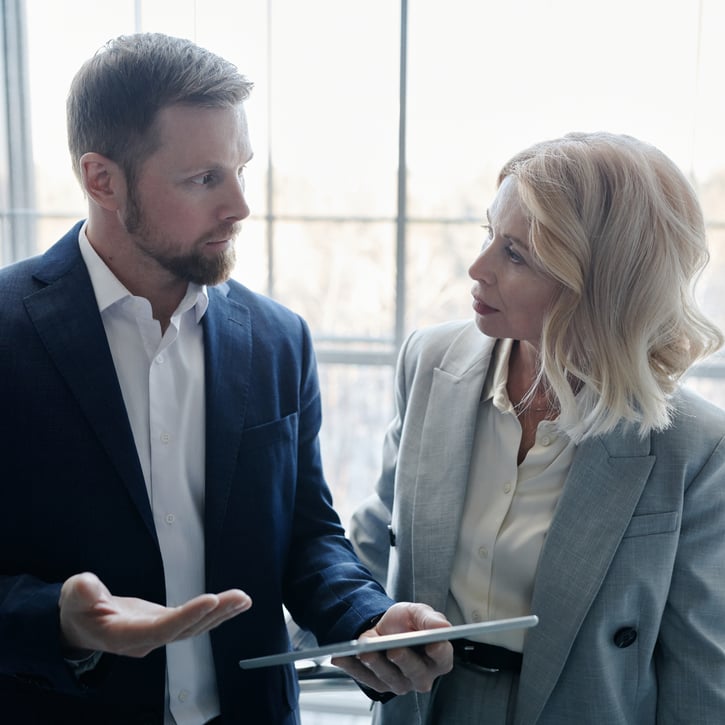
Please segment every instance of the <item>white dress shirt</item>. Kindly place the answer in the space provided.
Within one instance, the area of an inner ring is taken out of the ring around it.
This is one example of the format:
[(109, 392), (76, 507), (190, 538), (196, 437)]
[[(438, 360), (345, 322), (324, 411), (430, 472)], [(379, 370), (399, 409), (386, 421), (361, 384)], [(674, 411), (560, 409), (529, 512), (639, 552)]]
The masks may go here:
[[(162, 337), (160, 322), (153, 319), (150, 301), (131, 294), (114, 275), (88, 242), (84, 225), (79, 235), (80, 249), (89, 273), (113, 358), (146, 484), (163, 561), (168, 606), (175, 606), (205, 592), (204, 541), (205, 429), (204, 352), (201, 320), (209, 304), (206, 288), (192, 283)], [(165, 725), (201, 725), (220, 713), (209, 634), (166, 645), (167, 675)]]
[[(504, 340), (497, 343), (479, 406), (464, 510), (451, 579), (446, 615), (454, 624), (530, 615), (532, 591), (539, 556), (576, 448), (568, 437), (558, 431), (555, 422), (543, 421), (538, 424), (535, 443), (519, 466), (517, 460), (522, 430), (506, 389), (512, 340)], [(522, 651), (525, 634), (523, 629), (489, 634), (476, 639), (517, 651)]]

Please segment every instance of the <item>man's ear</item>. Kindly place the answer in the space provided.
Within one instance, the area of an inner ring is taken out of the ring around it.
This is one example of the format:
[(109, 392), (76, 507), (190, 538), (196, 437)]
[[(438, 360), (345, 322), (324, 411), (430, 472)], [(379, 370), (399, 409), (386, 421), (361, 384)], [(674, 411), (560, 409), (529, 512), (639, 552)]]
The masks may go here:
[(116, 211), (125, 204), (126, 192), (126, 181), (125, 176), (120, 167), (114, 162), (102, 155), (94, 152), (89, 152), (82, 155), (80, 159), (80, 176), (84, 190), (88, 197), (101, 207), (109, 211)]

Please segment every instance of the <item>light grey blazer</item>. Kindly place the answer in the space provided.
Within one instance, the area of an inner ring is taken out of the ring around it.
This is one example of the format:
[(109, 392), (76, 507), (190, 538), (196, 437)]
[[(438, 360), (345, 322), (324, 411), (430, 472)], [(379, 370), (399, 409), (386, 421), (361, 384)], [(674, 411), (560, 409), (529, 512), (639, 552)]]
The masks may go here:
[[(723, 725), (725, 717), (725, 412), (684, 389), (675, 395), (676, 411), (671, 428), (644, 438), (619, 430), (579, 444), (539, 560), (531, 610), (541, 621), (526, 637), (515, 715), (515, 725)], [(478, 403), (495, 341), (482, 335), (473, 323), (454, 322), (414, 333), (403, 347), (397, 368), (396, 416), (385, 437), (382, 474), (374, 494), (353, 516), (350, 535), (360, 556), (395, 599), (425, 602), (444, 611), (463, 507)], [(412, 694), (377, 706), (377, 722), (393, 725), (424, 723), (430, 696)]]

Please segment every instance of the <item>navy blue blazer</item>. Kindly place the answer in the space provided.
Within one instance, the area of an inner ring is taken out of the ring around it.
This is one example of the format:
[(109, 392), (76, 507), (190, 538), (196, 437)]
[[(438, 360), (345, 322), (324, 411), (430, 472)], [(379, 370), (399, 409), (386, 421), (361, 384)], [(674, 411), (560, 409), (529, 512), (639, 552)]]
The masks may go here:
[[(45, 254), (0, 269), (0, 707), (4, 723), (162, 723), (166, 649), (160, 648), (142, 659), (104, 655), (97, 670), (77, 680), (63, 659), (59, 646), (58, 596), (62, 581), (81, 571), (94, 571), (113, 593), (165, 603), (163, 566), (143, 477), (115, 370), (89, 277), (77, 244), (78, 224)], [(298, 689), (292, 666), (242, 671), (237, 660), (289, 648), (282, 604), (323, 643), (351, 638), (392, 603), (355, 556), (334, 510), (322, 470), (318, 440), (321, 412), (316, 363), (305, 321), (282, 306), (232, 281), (209, 289), (210, 304), (203, 319), (206, 375), (206, 496), (205, 511), (207, 591), (215, 592), (238, 587), (253, 597), (253, 608), (211, 632), (211, 638), (224, 722), (295, 723)]]

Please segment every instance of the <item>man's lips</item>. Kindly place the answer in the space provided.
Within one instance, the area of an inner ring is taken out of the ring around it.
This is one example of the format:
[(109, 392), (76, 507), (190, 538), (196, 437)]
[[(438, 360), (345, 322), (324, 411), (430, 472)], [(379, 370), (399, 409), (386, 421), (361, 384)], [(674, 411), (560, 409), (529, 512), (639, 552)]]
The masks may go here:
[(236, 226), (229, 226), (219, 227), (216, 231), (219, 233), (211, 236), (206, 243), (207, 246), (214, 248), (226, 247), (232, 244), (240, 229), (240, 227), (235, 225)]

